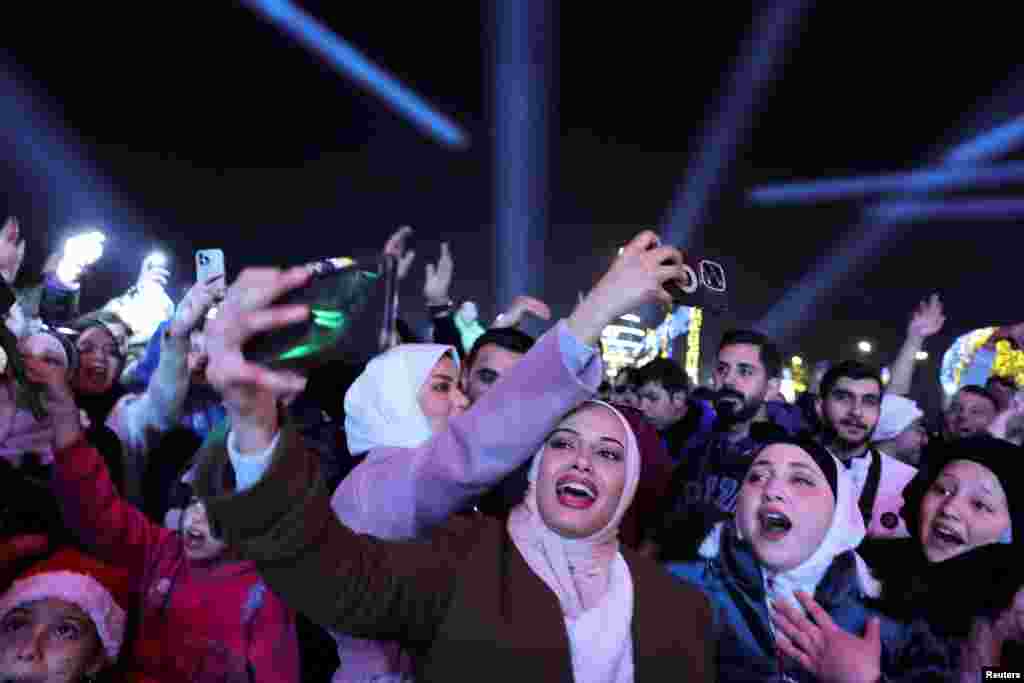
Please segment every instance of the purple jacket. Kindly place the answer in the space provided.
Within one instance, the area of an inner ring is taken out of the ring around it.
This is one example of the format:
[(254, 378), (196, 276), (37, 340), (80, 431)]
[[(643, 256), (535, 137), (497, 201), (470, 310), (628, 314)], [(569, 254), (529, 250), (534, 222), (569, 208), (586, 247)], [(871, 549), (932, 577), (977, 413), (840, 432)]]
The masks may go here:
[[(416, 448), (376, 448), (344, 479), (332, 498), (332, 507), (339, 520), (355, 531), (390, 540), (422, 538), (534, 455), (548, 434), (567, 412), (594, 394), (602, 378), (601, 360), (594, 358), (577, 373), (569, 349), (579, 345), (562, 322), (539, 339), (513, 371), (506, 374), (471, 409), (450, 421), (446, 430)], [(372, 642), (334, 634), (339, 644), (340, 669), (333, 678), (334, 683), (411, 680), (410, 660), (395, 643)]]

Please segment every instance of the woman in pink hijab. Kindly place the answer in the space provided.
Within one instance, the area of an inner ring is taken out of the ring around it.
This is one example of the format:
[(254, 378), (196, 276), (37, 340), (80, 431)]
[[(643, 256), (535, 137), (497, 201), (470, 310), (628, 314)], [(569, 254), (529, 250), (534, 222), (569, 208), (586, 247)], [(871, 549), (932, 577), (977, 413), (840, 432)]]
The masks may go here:
[[(533, 458), (528, 495), (506, 521), (457, 519), (426, 543), (394, 543), (354, 534), (336, 519), (323, 486), (316, 486), (315, 461), (297, 450), (276, 461), (258, 485), (230, 499), (209, 499), (229, 540), (257, 562), (268, 585), (288, 603), (325, 626), (365, 638), (400, 640), (414, 654), (417, 681), (460, 681), (468, 676), (518, 682), (564, 680), (619, 683), (637, 680), (713, 680), (712, 616), (708, 601), (695, 589), (673, 581), (657, 564), (619, 545), (617, 529), (636, 492), (641, 461), (634, 434), (623, 416), (610, 405), (591, 400), (564, 417)], [(276, 501), (293, 501), (305, 498), (273, 532), (255, 539), (250, 533)]]
[[(225, 490), (211, 461), (201, 464), (195, 488), (205, 502), (216, 535), (256, 564), (271, 589), (290, 605), (324, 626), (356, 637), (400, 641), (413, 655), (416, 678), (419, 682), (479, 679), (525, 683), (556, 681), (713, 680), (714, 641), (710, 603), (694, 588), (677, 583), (659, 566), (619, 545), (617, 529), (636, 489), (641, 464), (635, 437), (623, 417), (607, 404), (588, 403), (558, 421), (566, 407), (546, 396), (527, 391), (514, 377), (533, 374), (526, 358), (500, 382), (513, 389), (504, 402), (523, 402), (517, 415), (473, 423), (468, 419), (473, 410), (454, 418), (450, 438), (457, 461), (445, 469), (446, 487), (456, 491), (473, 485), (475, 464), (458, 445), (472, 432), (486, 451), (540, 413), (550, 422), (535, 462), (528, 496), (507, 522), (458, 518), (423, 542), (388, 542), (356, 534), (335, 516), (316, 458), (277, 419), (275, 398), (298, 385), (293, 379), (245, 361), (242, 345), (255, 331), (286, 325), (309, 315), (305, 308), (271, 305), (282, 294), (301, 285), (308, 276), (298, 270), (250, 269), (232, 287), (211, 330), (211, 381), (229, 404), (236, 451), (216, 455), (262, 468), (259, 479), (233, 492)], [(547, 341), (575, 376), (593, 360), (602, 330), (619, 316), (649, 302), (672, 303), (665, 284), (683, 278), (682, 254), (646, 230), (627, 244), (601, 279)], [(520, 454), (528, 458), (539, 438), (534, 436)], [(381, 486), (403, 475), (381, 474)], [(376, 504), (384, 511), (395, 503), (387, 497)]]

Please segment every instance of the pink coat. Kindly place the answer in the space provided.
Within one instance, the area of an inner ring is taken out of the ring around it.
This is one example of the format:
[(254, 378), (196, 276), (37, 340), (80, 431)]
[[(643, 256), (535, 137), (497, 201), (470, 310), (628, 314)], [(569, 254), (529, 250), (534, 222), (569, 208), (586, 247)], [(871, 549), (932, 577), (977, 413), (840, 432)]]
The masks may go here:
[(98, 558), (129, 571), (141, 601), (141, 619), (131, 654), (131, 681), (153, 681), (298, 683), (300, 676), (299, 650), (293, 612), (267, 588), (251, 562), (216, 560), (205, 566), (187, 560), (179, 534), (153, 523), (117, 494), (99, 451), (84, 440), (55, 454), (54, 489), (60, 500), (66, 522)]

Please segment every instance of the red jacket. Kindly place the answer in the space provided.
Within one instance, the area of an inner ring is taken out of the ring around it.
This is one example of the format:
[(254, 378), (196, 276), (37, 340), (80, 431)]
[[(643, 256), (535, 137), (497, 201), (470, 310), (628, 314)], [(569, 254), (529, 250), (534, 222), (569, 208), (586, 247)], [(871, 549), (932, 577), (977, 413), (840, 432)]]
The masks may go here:
[(128, 570), (141, 601), (141, 615), (128, 666), (133, 681), (165, 681), (203, 683), (207, 681), (298, 683), (300, 676), (299, 648), (293, 612), (268, 588), (252, 563), (216, 559), (205, 565), (188, 561), (179, 534), (155, 524), (117, 494), (102, 457), (93, 446), (83, 440), (55, 454), (54, 489), (61, 502), (65, 521), (98, 558)]

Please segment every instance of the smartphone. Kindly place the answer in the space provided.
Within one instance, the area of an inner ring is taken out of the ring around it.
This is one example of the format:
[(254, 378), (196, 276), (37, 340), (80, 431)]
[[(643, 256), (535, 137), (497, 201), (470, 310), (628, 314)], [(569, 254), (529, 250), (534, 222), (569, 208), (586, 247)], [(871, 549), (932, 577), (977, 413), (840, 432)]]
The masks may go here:
[(225, 265), (224, 252), (220, 249), (209, 249), (196, 251), (196, 264), (197, 282), (204, 283), (210, 279), (217, 276), (225, 277)]
[(281, 329), (257, 335), (242, 348), (246, 359), (268, 367), (311, 370), (333, 360), (365, 356), (372, 347), (384, 306), (381, 279), (377, 274), (363, 271), (350, 259), (323, 259), (308, 265), (313, 277), (304, 287), (290, 292), (276, 301), (275, 305), (304, 304), (310, 308), (309, 319)]
[(674, 305), (686, 305), (700, 308), (705, 311), (720, 314), (728, 311), (728, 288), (725, 269), (720, 260), (707, 257), (709, 256), (694, 257), (684, 253), (684, 276), (680, 282), (671, 281), (664, 284), (664, 289), (672, 296)]

